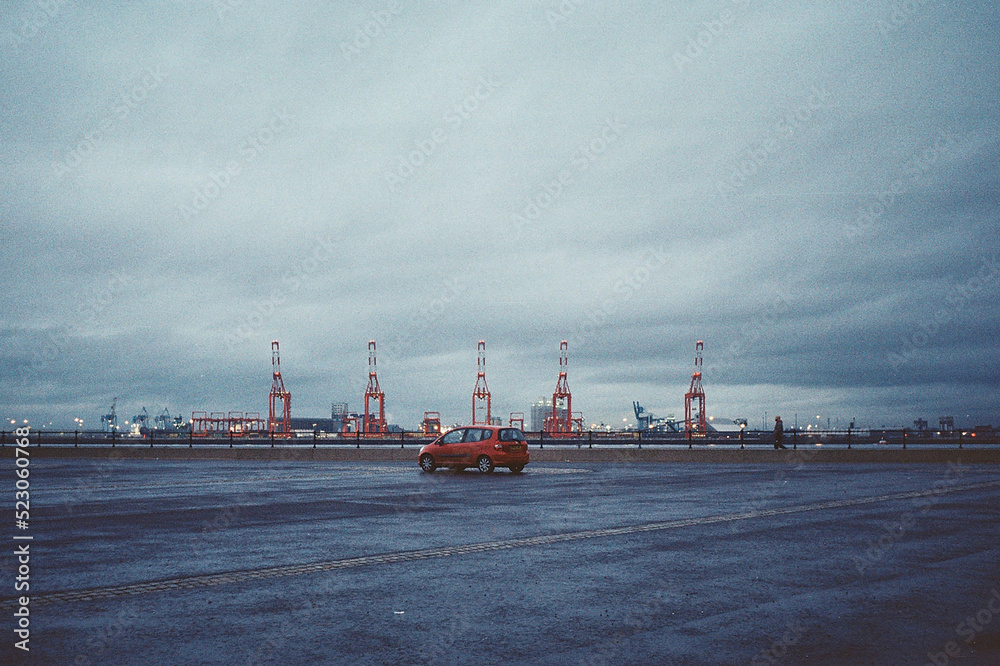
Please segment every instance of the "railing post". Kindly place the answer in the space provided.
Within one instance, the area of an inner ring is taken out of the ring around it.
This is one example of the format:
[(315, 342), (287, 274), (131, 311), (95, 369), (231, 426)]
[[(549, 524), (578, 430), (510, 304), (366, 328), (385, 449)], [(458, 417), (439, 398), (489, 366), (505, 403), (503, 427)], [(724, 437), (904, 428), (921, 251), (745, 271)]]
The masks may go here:
[(638, 449), (640, 449), (641, 451), (642, 445), (642, 430), (638, 431)]
[(744, 430), (745, 429), (741, 428), (739, 433), (740, 449), (743, 450), (744, 448)]
[(589, 445), (588, 443), (588, 448), (592, 449), (593, 437), (593, 431), (591, 430), (590, 429), (588, 439)]
[(544, 447), (544, 430), (539, 431), (539, 449), (543, 449)]
[(962, 449), (962, 432), (963, 431), (959, 430), (958, 437), (958, 441), (959, 449)]
[(849, 427), (847, 431), (847, 447), (849, 451), (851, 448), (851, 428)]
[(77, 429), (74, 433), (74, 448), (77, 448), (78, 444), (78, 438), (79, 432)]
[(904, 427), (902, 434), (902, 447), (905, 451), (906, 447), (906, 443), (907, 435), (906, 430)]

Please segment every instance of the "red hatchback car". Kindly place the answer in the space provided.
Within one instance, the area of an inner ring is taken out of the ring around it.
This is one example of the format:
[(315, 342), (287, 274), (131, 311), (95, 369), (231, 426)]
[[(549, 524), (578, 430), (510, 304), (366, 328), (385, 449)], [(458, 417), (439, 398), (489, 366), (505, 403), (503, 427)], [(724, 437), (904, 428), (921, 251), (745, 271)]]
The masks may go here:
[(527, 442), (522, 431), (516, 428), (492, 425), (479, 425), (453, 429), (443, 434), (433, 442), (421, 448), (418, 455), (418, 462), (422, 470), (429, 473), (441, 466), (460, 470), (470, 467), (476, 467), (483, 473), (492, 473), (495, 467), (507, 467), (512, 473), (520, 473), (529, 462), (529, 456)]

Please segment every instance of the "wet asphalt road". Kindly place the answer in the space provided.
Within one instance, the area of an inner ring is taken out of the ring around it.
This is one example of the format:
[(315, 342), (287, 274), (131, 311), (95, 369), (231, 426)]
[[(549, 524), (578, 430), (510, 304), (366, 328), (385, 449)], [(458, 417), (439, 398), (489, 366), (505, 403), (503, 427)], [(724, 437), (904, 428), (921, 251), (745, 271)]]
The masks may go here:
[(32, 461), (32, 626), (30, 662), (12, 649), (11, 608), (6, 606), (0, 662), (79, 664), (152, 663), (585, 663), (875, 663), (1000, 663), (1000, 471), (996, 466), (955, 468), (944, 465), (625, 465), (531, 464), (523, 475), (438, 472), (428, 476), (405, 464), (56, 460)]

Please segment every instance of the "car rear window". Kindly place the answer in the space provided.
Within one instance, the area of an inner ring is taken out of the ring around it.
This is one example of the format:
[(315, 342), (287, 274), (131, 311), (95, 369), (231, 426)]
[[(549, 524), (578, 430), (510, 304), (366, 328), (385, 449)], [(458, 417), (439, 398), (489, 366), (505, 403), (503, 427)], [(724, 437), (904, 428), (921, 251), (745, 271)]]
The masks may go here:
[(502, 441), (519, 441), (524, 439), (524, 435), (519, 429), (511, 428), (507, 428), (499, 431), (499, 439)]

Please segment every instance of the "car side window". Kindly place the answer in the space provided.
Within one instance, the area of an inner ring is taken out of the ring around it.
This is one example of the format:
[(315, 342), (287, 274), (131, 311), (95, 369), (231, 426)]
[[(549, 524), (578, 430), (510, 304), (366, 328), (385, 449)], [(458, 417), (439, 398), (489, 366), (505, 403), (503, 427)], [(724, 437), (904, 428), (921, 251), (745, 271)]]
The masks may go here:
[(485, 429), (471, 428), (467, 430), (467, 434), (464, 440), (466, 442), (475, 442), (489, 440), (491, 433), (491, 431)]
[(512, 428), (508, 428), (500, 431), (499, 438), (502, 441), (519, 441), (524, 438), (520, 430)]
[(441, 440), (441, 444), (449, 444), (461, 442), (463, 438), (463, 435), (468, 431), (465, 429), (458, 430), (452, 431), (444, 435)]

